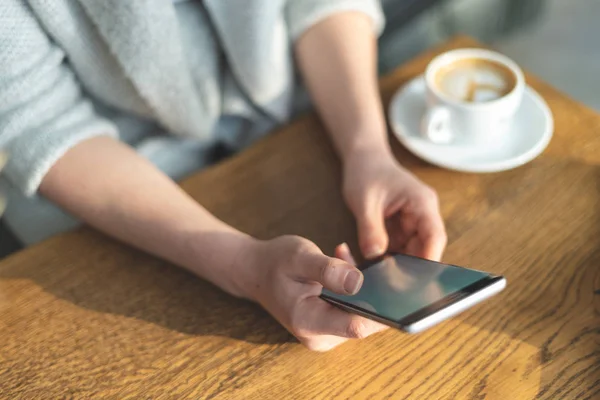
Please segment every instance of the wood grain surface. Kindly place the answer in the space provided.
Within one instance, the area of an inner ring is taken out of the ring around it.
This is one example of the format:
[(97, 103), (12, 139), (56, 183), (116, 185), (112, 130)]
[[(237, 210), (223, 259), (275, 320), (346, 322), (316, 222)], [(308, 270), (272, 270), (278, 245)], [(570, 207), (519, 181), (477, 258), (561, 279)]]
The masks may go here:
[[(416, 159), (394, 141), (394, 149), (401, 162), (438, 190), (449, 235), (445, 261), (506, 275), (509, 285), (502, 294), (422, 334), (408, 335), (392, 329), (362, 341), (354, 341), (323, 355), (307, 351), (258, 306), (226, 296), (223, 292), (182, 270), (120, 244), (87, 228), (49, 240), (0, 262), (0, 397), (6, 399), (110, 398), (119, 399), (382, 399), (600, 399), (600, 152), (600, 116), (530, 75), (526, 79), (547, 100), (555, 117), (555, 136), (546, 152), (530, 164), (508, 172), (477, 175), (442, 170)], [(181, 183), (187, 192), (224, 220), (263, 239), (287, 232), (312, 238), (329, 254), (341, 240), (356, 244), (354, 221), (341, 201), (339, 165), (319, 120), (308, 114), (244, 152)], [(382, 95), (386, 103), (397, 88), (419, 74), (434, 55), (452, 48), (478, 45), (463, 36), (425, 54), (381, 80)]]

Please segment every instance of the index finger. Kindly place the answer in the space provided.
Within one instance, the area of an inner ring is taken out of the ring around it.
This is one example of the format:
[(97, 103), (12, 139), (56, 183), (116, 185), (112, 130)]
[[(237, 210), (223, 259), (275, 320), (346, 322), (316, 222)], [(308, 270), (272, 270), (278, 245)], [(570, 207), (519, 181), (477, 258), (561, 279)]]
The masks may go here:
[(312, 334), (323, 335), (332, 335), (345, 338), (356, 339), (366, 338), (372, 334), (387, 329), (387, 326), (377, 322), (352, 313), (347, 312), (317, 297), (314, 297), (305, 299), (306, 313), (306, 330)]
[(447, 243), (447, 237), (443, 221), (438, 211), (427, 213), (420, 218), (417, 230), (417, 234), (422, 244), (423, 257), (429, 259), (436, 261), (440, 261), (441, 258)]

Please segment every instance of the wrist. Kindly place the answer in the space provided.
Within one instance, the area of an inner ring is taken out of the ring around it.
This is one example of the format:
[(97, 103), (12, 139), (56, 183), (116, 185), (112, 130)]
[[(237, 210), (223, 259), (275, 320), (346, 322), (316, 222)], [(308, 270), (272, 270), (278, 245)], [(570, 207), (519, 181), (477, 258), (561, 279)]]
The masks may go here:
[(199, 232), (189, 235), (190, 251), (184, 266), (195, 274), (209, 281), (235, 297), (248, 298), (244, 277), (248, 274), (247, 258), (258, 240), (246, 234), (226, 226), (227, 229)]
[(244, 298), (253, 301), (258, 302), (256, 292), (260, 287), (262, 279), (260, 275), (259, 249), (261, 245), (262, 241), (248, 235), (244, 240), (240, 241), (235, 254), (229, 267), (228, 273), (233, 291), (232, 293), (237, 297)]
[(372, 162), (374, 159), (382, 162), (396, 162), (395, 158), (387, 141), (380, 143), (366, 143), (362, 145), (352, 147), (351, 150), (347, 151), (342, 158), (342, 164), (344, 172), (351, 172), (356, 168), (362, 168), (365, 162)]
[[(366, 125), (369, 128), (357, 128), (353, 134), (345, 136), (344, 140), (339, 141), (339, 151), (341, 160), (344, 167), (356, 164), (366, 158), (382, 158), (386, 159), (393, 157), (390, 145), (387, 136), (385, 125), (381, 124), (371, 123)], [(377, 128), (380, 124), (381, 128)]]

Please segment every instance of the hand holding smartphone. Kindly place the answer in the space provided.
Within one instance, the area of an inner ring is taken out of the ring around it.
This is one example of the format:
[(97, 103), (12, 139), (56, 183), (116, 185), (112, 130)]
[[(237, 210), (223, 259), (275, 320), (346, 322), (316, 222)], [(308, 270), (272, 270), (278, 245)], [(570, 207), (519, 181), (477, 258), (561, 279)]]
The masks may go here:
[(321, 298), (345, 310), (411, 333), (420, 332), (468, 308), (501, 291), (506, 285), (506, 278), (480, 271), (436, 262), (402, 254), (391, 254), (357, 267), (363, 272), (364, 282), (359, 292), (352, 296), (340, 295), (324, 289)]

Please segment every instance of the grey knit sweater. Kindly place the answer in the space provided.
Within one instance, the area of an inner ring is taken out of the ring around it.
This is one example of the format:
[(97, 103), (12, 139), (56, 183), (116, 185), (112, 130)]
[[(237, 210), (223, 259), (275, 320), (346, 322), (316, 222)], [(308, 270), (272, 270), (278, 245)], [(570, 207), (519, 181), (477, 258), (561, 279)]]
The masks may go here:
[[(291, 46), (294, 40), (313, 24), (334, 13), (349, 10), (362, 11), (373, 18), (375, 28), (380, 31), (383, 25), (383, 17), (377, 0), (196, 0), (175, 4), (170, 0), (2, 0), (0, 7), (0, 147), (11, 155), (1, 179), (19, 196), (35, 196), (39, 184), (53, 163), (78, 142), (97, 135), (120, 137), (135, 147), (144, 136), (169, 134), (201, 144), (214, 142), (223, 130), (218, 128), (227, 116), (242, 117), (248, 121), (278, 124), (290, 116), (294, 94), (295, 74)], [(11, 225), (17, 230), (20, 223), (17, 216)], [(160, 153), (160, 145), (152, 151)]]

